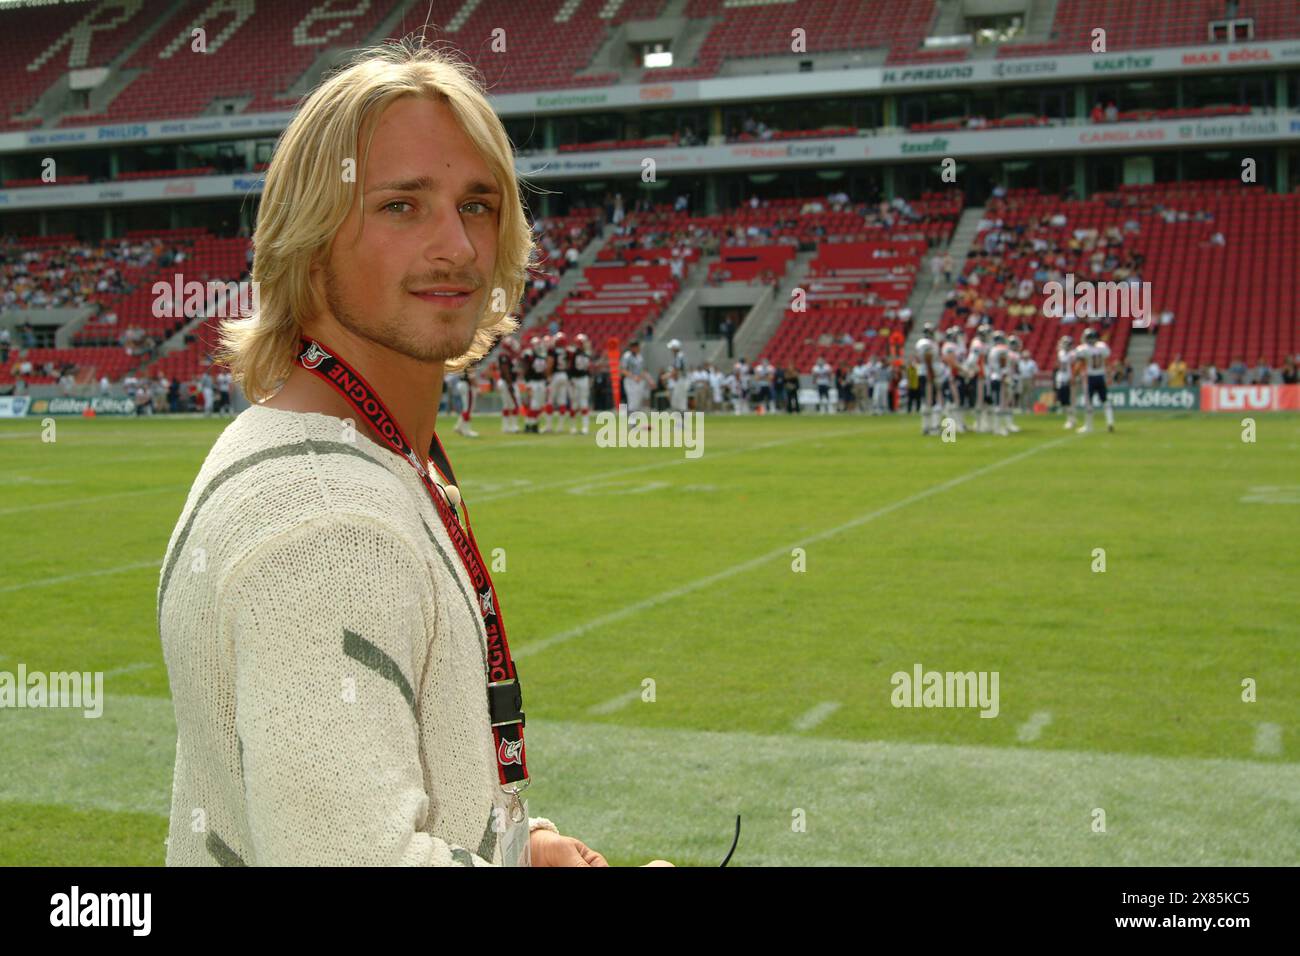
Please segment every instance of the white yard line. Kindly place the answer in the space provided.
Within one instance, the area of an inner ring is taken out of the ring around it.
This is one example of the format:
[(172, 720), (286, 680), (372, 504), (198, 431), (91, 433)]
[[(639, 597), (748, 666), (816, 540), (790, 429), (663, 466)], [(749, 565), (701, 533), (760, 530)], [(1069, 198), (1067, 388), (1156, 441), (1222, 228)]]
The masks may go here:
[(641, 688), (636, 688), (602, 703), (593, 706), (586, 710), (588, 714), (597, 716), (611, 714), (623, 709), (630, 704), (640, 698), (642, 692)]
[(1257, 725), (1254, 746), (1254, 754), (1262, 756), (1279, 756), (1283, 753), (1282, 738), (1282, 727), (1274, 723), (1263, 722)]
[(22, 473), (16, 472), (0, 475), (0, 485), (25, 486), (69, 485), (78, 483), (73, 479), (53, 479), (36, 477), (26, 473), (37, 470), (37, 468), (28, 468)]
[(104, 678), (151, 669), (157, 665), (149, 662), (137, 662), (103, 672)]
[(191, 485), (171, 485), (74, 499), (68, 499), (0, 509), (0, 516), (43, 510), (77, 507), (102, 501), (172, 492), (188, 489)]
[[(169, 454), (155, 454), (153, 455), (132, 455), (109, 458), (97, 456), (90, 462), (100, 475), (105, 467), (124, 463), (144, 461), (174, 461), (176, 456)], [(57, 461), (59, 462), (44, 462), (37, 464), (24, 465), (24, 471), (34, 471), (60, 468), (65, 469), (79, 467), (77, 462)]]
[[(1025, 748), (831, 739), (798, 735), (647, 727), (529, 719), (529, 765), (546, 794), (534, 808), (601, 852), (639, 863), (657, 857), (715, 867), (730, 845), (736, 812), (744, 817), (735, 865), (1293, 865), (1300, 856), (1300, 829), (1289, 797), (1300, 791), (1300, 765), (1285, 762)], [(165, 818), (170, 807), (175, 743), (174, 708), (168, 698), (107, 694), (102, 717), (88, 720), (76, 709), (25, 709), (5, 712), (6, 733), (0, 735), (0, 766), (22, 768), (0, 776), (0, 800), (110, 812), (141, 812)], [(1092, 807), (1123, 808), (1111, 836), (1091, 832)], [(791, 826), (794, 810), (802, 810), (807, 829), (797, 833)]]
[[(668, 459), (637, 466), (593, 474), (585, 474), (549, 482), (513, 489), (507, 492), (468, 497), (467, 502), (471, 507), (476, 504), (555, 488), (592, 483), (624, 475), (688, 464), (690, 459), (674, 457)], [(697, 461), (708, 460), (817, 439), (827, 439), (864, 434), (863, 428), (835, 432), (810, 434), (782, 440), (753, 444), (711, 453), (707, 452)], [(619, 449), (627, 454), (627, 449)]]
[(1017, 739), (1023, 743), (1029, 743), (1038, 740), (1041, 736), (1043, 730), (1052, 722), (1052, 714), (1047, 711), (1039, 711), (1032, 714), (1028, 720), (1017, 729)]
[(124, 434), (115, 436), (108, 432), (98, 438), (86, 438), (81, 433), (73, 437), (63, 437), (54, 442), (41, 442), (39, 431), (27, 433), (0, 433), (0, 438), (26, 438), (37, 444), (56, 446), (61, 449), (108, 445), (119, 447), (128, 442), (132, 448), (151, 447), (173, 447), (212, 445), (219, 436), (188, 437), (169, 440), (139, 440), (137, 436)]
[(803, 732), (813, 729), (841, 708), (840, 702), (831, 701), (819, 703), (808, 711), (796, 718), (792, 725), (794, 731)]
[(524, 645), (514, 652), (515, 657), (523, 658), (635, 615), (641, 612), (703, 589), (722, 581), (755, 569), (772, 560), (789, 558), (793, 548), (804, 547), (829, 539), (935, 495), (1022, 460), (1043, 450), (1055, 447), (1070, 440), (1072, 436), (1065, 436), (1039, 445), (931, 487), (804, 539), (780, 546), (754, 558), (731, 566), (723, 570), (630, 604), (570, 629)]
[[(487, 444), (480, 444), (478, 439), (465, 439), (458, 436), (453, 440), (439, 431), (439, 437), (443, 442), (449, 456), (453, 458), (453, 465), (463, 458), (471, 458), (476, 454), (502, 450), (560, 449), (572, 451), (573, 445), (565, 442), (535, 442), (531, 441), (511, 442), (495, 442)], [(512, 438), (515, 436), (500, 434), (504, 438)], [(495, 433), (492, 438), (501, 433)]]
[(0, 587), (0, 593), (6, 593), (31, 588), (51, 586), (81, 580), (87, 578), (123, 573), (146, 568), (161, 568), (162, 560), (139, 562), (120, 566), (24, 582)]

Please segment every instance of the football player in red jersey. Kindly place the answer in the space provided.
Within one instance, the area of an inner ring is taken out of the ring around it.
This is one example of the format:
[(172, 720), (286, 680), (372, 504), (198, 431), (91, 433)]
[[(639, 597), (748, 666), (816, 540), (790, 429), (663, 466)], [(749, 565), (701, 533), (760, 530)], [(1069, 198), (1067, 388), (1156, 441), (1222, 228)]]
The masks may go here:
[(519, 345), (518, 341), (513, 335), (503, 339), (496, 358), (497, 372), (496, 388), (502, 400), (502, 431), (507, 434), (516, 433), (519, 429), (518, 421), (521, 405), (516, 379), (516, 363), (518, 359)]
[(589, 432), (592, 357), (590, 351), (590, 342), (587, 335), (580, 333), (575, 338), (575, 344), (568, 349), (568, 367), (571, 423), (570, 433), (576, 432), (578, 425), (577, 415), (581, 415), (581, 433), (585, 435)]

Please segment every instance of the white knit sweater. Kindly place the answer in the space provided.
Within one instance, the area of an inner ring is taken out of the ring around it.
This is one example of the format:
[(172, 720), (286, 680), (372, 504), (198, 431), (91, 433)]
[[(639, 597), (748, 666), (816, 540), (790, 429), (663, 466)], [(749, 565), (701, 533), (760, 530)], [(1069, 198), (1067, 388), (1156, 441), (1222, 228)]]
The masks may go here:
[[(332, 416), (252, 406), (226, 427), (200, 470), (170, 541), (159, 583), (158, 624), (170, 680), (178, 733), (167, 856), (167, 865), (500, 865), (502, 836), (493, 825), (493, 807), (505, 805), (499, 789), (486, 695), (486, 637), (469, 579), (422, 484), (409, 463)], [(534, 817), (529, 829), (551, 824)]]

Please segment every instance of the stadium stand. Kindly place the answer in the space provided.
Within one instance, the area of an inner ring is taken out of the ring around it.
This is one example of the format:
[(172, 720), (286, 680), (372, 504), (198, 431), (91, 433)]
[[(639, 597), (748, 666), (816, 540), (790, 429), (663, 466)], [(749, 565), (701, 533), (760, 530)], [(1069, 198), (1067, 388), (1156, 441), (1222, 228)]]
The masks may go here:
[[(82, 305), (95, 307), (96, 313), (73, 334), (74, 347), (58, 349), (14, 348), (0, 372), (0, 385), (12, 385), (18, 369), (30, 362), (33, 371), (22, 375), (27, 385), (54, 384), (65, 369), (81, 382), (105, 377), (116, 383), (131, 372), (155, 378), (159, 373), (189, 381), (216, 368), (210, 360), (215, 348), (218, 319), (205, 319), (198, 313), (154, 316), (154, 282), (172, 283), (178, 273), (184, 282), (234, 282), (246, 277), (250, 244), (246, 238), (213, 236), (201, 227), (129, 233), (122, 238), (82, 244), (71, 234), (20, 238), (0, 246), (0, 305), (14, 309)], [(600, 209), (583, 208), (564, 216), (538, 220), (533, 231), (542, 253), (532, 282), (527, 285), (524, 314), (558, 279), (598, 233)], [(157, 347), (187, 324), (194, 325), (183, 348), (150, 361)], [(52, 374), (41, 371), (47, 361), (56, 369)]]
[(814, 310), (801, 314), (788, 311), (776, 334), (759, 355), (781, 369), (792, 367), (802, 373), (808, 373), (819, 358), (823, 358), (834, 367), (844, 367), (870, 357), (882, 357), (887, 354), (891, 336), (898, 332), (905, 336), (910, 320), (886, 316), (884, 307), (854, 308)]
[[(611, 150), (669, 148), (684, 145), (681, 135), (666, 135), (639, 139), (609, 140), (562, 144), (557, 148), (557, 152), (583, 152)], [(855, 127), (831, 126), (812, 129), (772, 130), (770, 136), (764, 137), (744, 132), (732, 137), (727, 137), (728, 142), (780, 141), (813, 138), (837, 138), (857, 136), (861, 131)]]
[[(205, 0), (190, 0), (168, 17), (163, 16), (167, 5), (151, 6), (132, 20), (143, 24), (164, 20), (147, 41), (122, 64), (124, 71), (140, 71), (101, 114), (65, 117), (59, 125), (66, 126), (201, 115), (216, 98), (251, 98), (243, 110), (252, 112), (292, 109), (298, 98), (282, 96), (304, 73), (328, 43), (339, 46), (360, 43), (395, 6), (395, 0), (371, 3), (344, 21), (322, 18), (302, 32), (321, 39), (319, 43), (293, 43), (293, 32), (307, 14), (320, 7), (318, 0), (289, 0), (222, 11), (206, 22), (201, 14), (211, 5)], [(188, 57), (176, 55), (178, 51), (191, 49), (191, 31), (201, 25), (206, 31), (208, 69), (198, 71)], [(131, 34), (127, 24), (112, 31), (109, 37), (120, 40), (118, 34)]]
[(172, 286), (175, 275), (180, 274), (185, 282), (236, 282), (246, 272), (248, 240), (240, 238), (219, 238), (208, 235), (201, 229), (183, 229), (150, 236), (133, 236), (156, 243), (171, 243), (174, 250), (171, 255), (159, 257), (157, 266), (150, 273), (139, 276), (136, 286), (109, 304), (117, 316), (116, 326), (109, 326), (100, 321), (88, 323), (75, 337), (78, 342), (102, 342), (124, 328), (138, 327), (150, 338), (159, 343), (187, 322), (186, 315), (158, 316), (154, 314), (154, 283), (160, 281)]
[[(326, 48), (358, 45), (391, 16), (401, 31), (419, 28), (426, 15), (439, 27), (432, 36), (456, 46), (480, 69), (493, 92), (594, 87), (628, 80), (630, 76), (591, 67), (597, 52), (622, 23), (661, 16), (667, 0), (542, 0), (521, 5), (513, 0), (485, 0), (469, 6), (461, 0), (373, 0), (342, 17), (318, 0), (293, 0), (221, 10), (205, 22), (206, 0), (142, 0), (122, 5), (67, 4), (0, 10), (0, 52), (5, 62), (25, 64), (0, 93), (0, 131), (31, 129), (49, 121), (29, 115), (39, 98), (68, 68), (114, 67), (125, 82), (102, 111), (66, 113), (52, 121), (62, 127), (202, 115), (219, 101), (238, 112), (285, 111), (297, 105), (294, 89)], [(923, 42), (939, 17), (936, 0), (875, 0), (871, 4), (828, 1), (732, 3), (725, 0), (688, 0), (680, 15), (707, 24), (707, 33), (692, 64), (638, 72), (633, 78), (648, 82), (716, 77), (725, 62), (789, 55), (790, 28), (803, 27), (811, 53), (885, 50), (887, 64), (948, 63), (970, 58), (970, 47), (924, 49)], [(1157, 0), (1139, 5), (1117, 0), (1059, 0), (1047, 37), (999, 43), (997, 57), (1039, 56), (1090, 50), (1095, 27), (1107, 29), (1107, 50), (1205, 44), (1209, 22), (1223, 17), (1225, 5), (1214, 0)], [(1300, 36), (1300, 5), (1291, 0), (1239, 0), (1236, 16), (1251, 20), (1257, 41)], [(661, 136), (560, 144), (560, 151), (649, 148), (664, 144)], [(192, 29), (204, 27), (211, 68), (197, 72), (179, 51), (190, 49)], [(775, 130), (772, 139), (856, 135), (857, 129), (838, 127), (830, 130)], [(509, 23), (509, 60), (491, 50), (492, 30)], [(988, 123), (1034, 122), (1006, 116)], [(930, 124), (925, 129), (944, 130), (968, 127)], [(144, 41), (122, 58), (143, 34)]]
[(709, 281), (747, 281), (762, 279), (769, 283), (784, 275), (789, 264), (794, 258), (796, 247), (788, 244), (768, 245), (725, 245), (721, 247), (719, 262), (709, 264)]
[(195, 168), (156, 170), (144, 170), (121, 172), (114, 178), (119, 181), (126, 181), (146, 179), (174, 178), (213, 175), (218, 171), (213, 167), (193, 167)]
[(198, 228), (129, 233), (124, 237), (85, 244), (72, 236), (26, 237), (0, 246), (0, 304), (11, 311), (80, 306), (93, 307), (94, 313), (73, 335), (71, 348), (30, 348), (17, 341), (0, 370), (0, 385), (11, 385), (19, 375), (27, 385), (55, 384), (65, 372), (81, 383), (105, 378), (115, 383), (140, 367), (167, 338), (194, 317), (154, 315), (154, 282), (171, 282), (179, 272), (185, 281), (237, 281), (246, 270), (248, 243), (244, 238), (217, 238)]
[[(687, 239), (741, 242), (810, 244), (829, 238), (841, 241), (861, 241), (880, 236), (894, 227), (899, 213), (876, 210), (864, 203), (842, 203), (838, 208), (826, 198), (773, 198), (756, 206), (748, 204), (707, 216), (675, 211), (667, 205), (656, 206), (651, 213), (637, 214), (630, 223), (626, 235), (612, 241), (602, 253), (602, 258), (615, 258), (631, 251)], [(929, 193), (907, 204), (912, 214), (906, 218), (907, 229), (933, 243), (947, 241), (963, 203), (959, 192)]]
[(164, 376), (171, 380), (196, 381), (205, 371), (214, 374), (220, 369), (211, 361), (219, 343), (218, 332), (220, 318), (205, 318), (195, 329), (188, 333), (186, 343), (181, 349), (167, 354), (146, 366), (143, 372), (148, 377)]
[[(999, 48), (998, 57), (1039, 56), (1067, 52), (1083, 52), (1091, 49), (1093, 30), (1100, 27), (1106, 30), (1107, 51), (1155, 47), (1205, 44), (1210, 21), (1224, 18), (1225, 3), (1202, 0), (1147, 0), (1141, 4), (1118, 0), (1058, 0), (1051, 30), (1052, 40), (1045, 42), (1008, 43)], [(1237, 4), (1237, 18), (1253, 18), (1255, 40), (1269, 40), (1300, 35), (1300, 5), (1291, 0), (1241, 0)]]
[(885, 353), (892, 332), (907, 333), (911, 317), (905, 308), (929, 244), (923, 239), (881, 239), (868, 242), (820, 243), (810, 265), (804, 309), (786, 309), (783, 320), (761, 354), (775, 365), (806, 371), (821, 357), (834, 365), (857, 362), (858, 358)]
[(690, 0), (683, 13), (690, 18), (717, 18), (698, 55), (698, 65), (655, 70), (654, 77), (663, 80), (700, 79), (716, 75), (725, 60), (790, 54), (790, 30), (797, 25), (805, 30), (810, 48), (822, 53), (886, 47), (901, 63), (921, 45), (935, 14), (935, 0), (880, 0), (870, 3), (839, 3), (834, 0), (816, 0), (793, 7), (787, 4), (729, 4), (721, 0)]
[[(18, 117), (33, 108), (41, 95), (71, 67), (86, 68), (106, 66), (125, 49), (133, 35), (121, 11), (106, 11), (109, 16), (89, 22), (97, 26), (118, 22), (118, 28), (95, 31), (93, 43), (54, 45), (60, 36), (93, 14), (95, 8), (87, 4), (60, 4), (36, 7), (11, 7), (0, 11), (0, 62), (10, 65), (4, 84), (0, 85), (0, 131), (31, 129), (43, 125), (43, 117)], [(141, 23), (147, 20), (146, 14), (160, 15), (167, 5), (159, 0), (150, 0), (138, 14)]]
[[(3, 181), (3, 188), (7, 189), (41, 187), (50, 184), (39, 178), (22, 178), (20, 179), (7, 179)], [(84, 175), (64, 175), (58, 181), (59, 185), (73, 185), (90, 182), (89, 177)]]
[[(422, 20), (426, 9), (431, 10), (433, 22), (447, 25), (438, 36), (463, 48), (481, 70), (489, 87), (497, 92), (568, 87), (594, 87), (619, 82), (619, 75), (611, 72), (582, 73), (612, 29), (629, 20), (654, 19), (665, 5), (665, 0), (627, 0), (620, 4), (608, 4), (601, 0), (543, 0), (519, 3), (508, 0), (487, 0), (477, 5), (463, 23), (452, 19), (462, 6), (461, 0), (440, 0), (415, 4), (412, 15)], [(508, 68), (501, 65), (503, 58), (495, 58), (489, 47), (492, 30), (509, 23), (508, 42), (512, 45)], [(618, 7), (611, 15), (608, 7)]]
[(7, 309), (60, 308), (105, 303), (141, 276), (146, 262), (144, 250), (136, 244), (113, 240), (82, 244), (72, 235), (42, 237), (26, 237), (0, 247), (0, 274), (3, 278), (3, 286), (0, 290), (0, 305)]
[[(494, 92), (602, 86), (621, 81), (618, 73), (590, 69), (593, 57), (614, 29), (627, 21), (659, 17), (667, 0), (543, 0), (522, 4), (512, 0), (481, 0), (462, 20), (463, 0), (374, 0), (343, 19), (327, 16), (319, 0), (289, 0), (222, 11), (204, 22), (207, 0), (188, 0), (177, 7), (165, 0), (140, 0), (140, 4), (102, 9), (80, 3), (0, 12), (0, 51), (6, 62), (29, 64), (0, 97), (0, 130), (34, 128), (45, 120), (24, 115), (68, 67), (117, 66), (130, 79), (102, 111), (73, 113), (57, 120), (61, 127), (202, 115), (214, 100), (233, 100), (241, 112), (292, 110), (299, 98), (288, 93), (326, 46), (345, 47), (360, 43), (389, 16), (398, 12), (402, 29), (417, 29), (427, 16), (442, 27), (432, 36), (458, 46), (477, 66)], [(787, 54), (791, 18), (808, 31), (811, 48), (822, 53), (875, 48), (889, 50), (890, 62), (926, 62), (950, 59), (964, 51), (926, 51), (919, 48), (935, 14), (934, 0), (879, 0), (870, 4), (842, 4), (834, 0), (736, 5), (719, 0), (690, 0), (683, 12), (688, 19), (714, 20), (694, 65), (643, 72), (643, 81), (713, 77), (725, 60)], [(204, 27), (211, 68), (198, 72), (178, 51), (192, 44), (191, 30)], [(489, 48), (493, 29), (510, 24), (508, 65)], [(50, 50), (56, 39), (80, 23), (88, 40)], [(147, 27), (150, 35), (122, 62), (116, 62)], [(4, 29), (7, 18), (23, 17), (22, 29)], [(305, 29), (299, 25), (314, 9), (319, 14)]]
[[(294, 108), (300, 90), (341, 51), (375, 36), (382, 25), (398, 36), (431, 19), (432, 37), (456, 47), (479, 66), (494, 94), (704, 77), (766, 69), (765, 58), (789, 56), (790, 29), (805, 28), (811, 53), (868, 53), (873, 64), (947, 63), (972, 57), (970, 46), (926, 50), (922, 44), (950, 10), (934, 0), (799, 0), (537, 0), (373, 0), (345, 14), (318, 0), (229, 6), (205, 21), (208, 0), (134, 0), (119, 5), (85, 2), (0, 10), (0, 50), (17, 68), (0, 94), (0, 131)], [(570, 273), (543, 311), (570, 334), (583, 330), (596, 342), (639, 336), (666, 315), (686, 284), (765, 286), (806, 278), (807, 312), (772, 313), (762, 355), (806, 371), (819, 356), (837, 363), (881, 352), (894, 335), (911, 331), (909, 305), (925, 258), (951, 241), (966, 198), (954, 190), (878, 205), (843, 196), (770, 198), (700, 215), (666, 203), (629, 213), (619, 226), (572, 194), (536, 230), (543, 253), (525, 289), (524, 318)], [(1041, 262), (1094, 281), (1134, 273), (1152, 284), (1152, 313), (1173, 316), (1158, 332), (1154, 358), (1164, 364), (1176, 353), (1195, 366), (1264, 356), (1278, 364), (1296, 348), (1296, 196), (1274, 195), (1227, 182), (1125, 187), (1078, 202), (1016, 189), (989, 201), (982, 228), (941, 321), (970, 324), (984, 316), (1003, 330), (1019, 330), (1044, 368), (1065, 322), (1042, 316)], [(154, 316), (152, 285), (182, 271), (186, 280), (233, 282), (247, 269), (249, 240), (198, 228), (136, 230), (112, 241), (70, 235), (59, 219), (58, 235), (6, 239), (0, 246), (1, 304), (10, 309), (73, 308), (91, 310), (61, 331), (62, 348), (30, 347), (16, 347), (0, 373), (0, 385), (12, 382), (15, 359), (31, 369), (25, 380), (143, 373), (194, 376), (210, 369), (215, 324), (198, 315)], [(1156, 0), (1143, 6), (1112, 0), (1058, 0), (1045, 36), (999, 43), (997, 57), (1085, 52), (1095, 26), (1106, 28), (1108, 50), (1204, 43), (1208, 24), (1228, 9), (1220, 0)], [(689, 61), (672, 69), (607, 71), (607, 43), (625, 23), (669, 17), (695, 21), (701, 41)], [(806, 119), (796, 110), (742, 121), (733, 103), (710, 118), (712, 135), (733, 143), (852, 137), (881, 131)], [(1145, 99), (1141, 108), (1093, 110), (1092, 123), (1249, 117), (1253, 107), (1215, 89)], [(952, 115), (986, 108), (948, 99), (906, 129), (921, 134), (1082, 124), (1084, 115)], [(149, 155), (127, 148), (112, 166), (111, 180), (126, 183), (231, 172), (211, 153)], [(32, 112), (70, 68), (108, 67), (116, 73), (115, 94), (95, 110)], [(681, 134), (637, 135), (648, 127), (628, 118), (600, 129), (629, 136), (549, 143), (561, 153), (659, 149), (683, 144)], [(1250, 19), (1258, 40), (1300, 36), (1300, 4), (1292, 0), (1239, 0), (1235, 15)], [(919, 157), (907, 157), (887, 195), (916, 196)], [(47, 185), (15, 160), (3, 188), (32, 191)], [(207, 29), (206, 69), (195, 70), (188, 46), (195, 25)], [(1106, 330), (1115, 358), (1124, 358), (1131, 329), (1120, 321)], [(490, 50), (491, 31), (504, 22), (510, 27), (508, 59)], [(103, 168), (94, 175), (62, 173), (58, 185), (86, 184), (110, 177)], [(262, 171), (250, 148), (231, 161)], [(155, 352), (174, 335), (185, 347), (158, 357)], [(1282, 93), (1262, 116), (1286, 109)], [(582, 252), (600, 238), (592, 264)]]
[[(1129, 186), (1079, 202), (1015, 191), (986, 205), (986, 228), (981, 230), (956, 294), (944, 314), (944, 326), (955, 323), (967, 327), (986, 317), (995, 328), (1019, 332), (1041, 367), (1049, 367), (1059, 335), (1081, 333), (1085, 316), (1070, 322), (1044, 315), (1043, 282), (1072, 272), (1078, 281), (1128, 281), (1131, 276), (1150, 283), (1152, 323), (1159, 328), (1155, 358), (1163, 363), (1177, 354), (1194, 367), (1211, 364), (1221, 367), (1240, 355), (1263, 356), (1276, 366), (1296, 349), (1300, 295), (1295, 276), (1300, 263), (1300, 196), (1279, 196), (1252, 190), (1236, 181)], [(1125, 356), (1132, 323), (1101, 319), (1115, 359)]]
[(103, 375), (113, 382), (121, 380), (131, 369), (139, 364), (139, 358), (123, 348), (31, 348), (12, 354), (0, 369), (0, 385), (12, 385), (20, 375), (27, 385), (54, 385), (65, 375), (70, 375), (78, 385), (95, 381)]
[(671, 266), (639, 264), (629, 265), (600, 263), (586, 269), (576, 289), (557, 309), (555, 315), (566, 335), (587, 334), (594, 343), (603, 343), (610, 338), (617, 338), (621, 342), (634, 337), (643, 328), (654, 323), (676, 294), (680, 284), (671, 274)]
[[(1059, 124), (1061, 121), (1042, 116), (1033, 117), (1017, 116), (989, 119), (978, 116), (968, 116), (928, 122), (909, 123), (908, 130), (916, 133), (969, 131), (1004, 128), (1018, 128)], [(1163, 120), (1207, 118), (1222, 116), (1234, 116), (1251, 115), (1252, 107), (1244, 104), (1225, 104), (1212, 106), (1159, 109), (1137, 109), (1118, 112), (1113, 122), (1146, 122)], [(1094, 122), (1110, 122), (1103, 120), (1094, 120)]]
[[(948, 243), (964, 202), (960, 191), (950, 190), (890, 204), (850, 203), (844, 195), (813, 199), (785, 197), (749, 203), (708, 216), (696, 216), (663, 204), (632, 214), (609, 236), (577, 286), (551, 316), (568, 336), (584, 331), (595, 344), (616, 338), (621, 346), (655, 327), (700, 259), (717, 256), (707, 268), (707, 283), (779, 284), (800, 247), (818, 251), (810, 264), (809, 315), (788, 311), (762, 355), (783, 365), (794, 364), (806, 372), (818, 355), (841, 356), (854, 348), (840, 343), (846, 334), (867, 347), (883, 350), (890, 331), (906, 331), (910, 323), (905, 308), (924, 254), (931, 245)], [(680, 276), (673, 277), (673, 260), (680, 260)], [(523, 333), (525, 341), (538, 331), (531, 328)]]
[[(523, 315), (553, 287), (559, 276), (572, 266), (566, 255), (571, 248), (574, 255), (580, 254), (598, 233), (599, 209), (581, 207), (566, 216), (537, 220), (533, 232), (542, 252), (541, 261), (525, 291)], [(220, 318), (205, 318), (185, 333), (186, 342), (181, 348), (162, 356), (144, 367), (142, 374), (152, 377), (162, 374), (170, 379), (179, 378), (183, 381), (193, 381), (205, 372), (215, 374), (220, 368), (211, 361), (217, 347)], [(239, 274), (248, 247), (245, 239), (225, 240), (203, 235), (195, 240), (193, 261), (186, 271), (187, 278), (210, 275), (214, 278)], [(139, 315), (138, 303), (132, 303), (131, 315)]]

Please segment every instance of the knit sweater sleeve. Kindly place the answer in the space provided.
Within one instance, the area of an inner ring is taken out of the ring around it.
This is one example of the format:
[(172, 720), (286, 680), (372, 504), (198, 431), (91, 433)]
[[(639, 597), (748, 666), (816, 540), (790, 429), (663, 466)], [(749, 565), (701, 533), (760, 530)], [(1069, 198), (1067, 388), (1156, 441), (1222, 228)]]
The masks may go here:
[[(318, 519), (260, 542), (232, 571), (220, 591), (221, 614), (235, 658), (235, 719), (249, 829), (257, 865), (493, 865), (475, 854), (427, 833), (430, 798), (423, 781), (416, 710), (420, 677), (438, 604), (432, 580), (411, 543), (398, 530), (370, 517), (344, 515)], [(439, 772), (455, 775), (455, 768), (439, 768)]]

